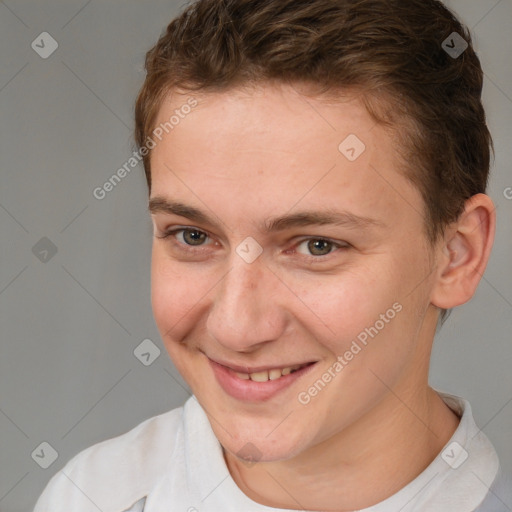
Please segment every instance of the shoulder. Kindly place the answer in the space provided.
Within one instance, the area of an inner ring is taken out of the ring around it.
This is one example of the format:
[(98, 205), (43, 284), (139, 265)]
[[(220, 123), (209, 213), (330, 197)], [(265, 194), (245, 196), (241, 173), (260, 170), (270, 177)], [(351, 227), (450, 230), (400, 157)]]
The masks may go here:
[(87, 448), (76, 455), (51, 479), (38, 500), (34, 512), (56, 512), (72, 510), (78, 512), (100, 509), (105, 512), (125, 510), (149, 492), (154, 483), (165, 470), (182, 435), (183, 407), (179, 407), (163, 414), (149, 418), (124, 434), (101, 442)]

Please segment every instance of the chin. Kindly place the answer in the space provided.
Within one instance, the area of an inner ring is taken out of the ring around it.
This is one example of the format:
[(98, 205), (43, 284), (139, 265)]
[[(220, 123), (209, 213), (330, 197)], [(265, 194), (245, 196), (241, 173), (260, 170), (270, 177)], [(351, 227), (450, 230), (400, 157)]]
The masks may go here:
[(225, 429), (233, 436), (231, 436), (220, 428), (214, 425), (214, 433), (224, 449), (243, 462), (251, 463), (256, 462), (271, 462), (291, 459), (299, 454), (306, 449), (311, 440), (307, 439), (299, 432), (290, 432), (290, 428), (284, 428), (279, 432), (280, 426), (269, 436), (268, 434), (275, 427), (258, 430), (236, 426), (231, 422)]

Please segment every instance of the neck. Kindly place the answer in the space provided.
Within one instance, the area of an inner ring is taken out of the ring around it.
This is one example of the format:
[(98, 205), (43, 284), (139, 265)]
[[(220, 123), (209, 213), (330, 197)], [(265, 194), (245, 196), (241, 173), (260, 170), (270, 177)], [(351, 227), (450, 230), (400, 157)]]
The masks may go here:
[(232, 477), (243, 492), (254, 501), (267, 506), (281, 508), (334, 511), (339, 512), (365, 508), (380, 502), (399, 491), (421, 473), (436, 457), (451, 437), (458, 426), (459, 418), (449, 409), (436, 392), (426, 385), (419, 391), (412, 393), (408, 390), (416, 388), (403, 385), (390, 390), (376, 407), (359, 419), (356, 423), (309, 449), (293, 459), (259, 463), (249, 467), (226, 451), (225, 458)]

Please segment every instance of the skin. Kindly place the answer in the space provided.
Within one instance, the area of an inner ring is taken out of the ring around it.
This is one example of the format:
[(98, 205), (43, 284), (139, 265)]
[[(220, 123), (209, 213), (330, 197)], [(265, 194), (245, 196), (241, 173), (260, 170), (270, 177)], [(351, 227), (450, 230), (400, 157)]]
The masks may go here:
[[(348, 511), (372, 506), (400, 490), (430, 465), (457, 428), (459, 419), (428, 385), (429, 360), (439, 309), (460, 305), (471, 298), (487, 263), (494, 233), (495, 217), (491, 200), (483, 193), (469, 199), (459, 221), (448, 227), (444, 236), (432, 249), (424, 234), (423, 204), (419, 191), (402, 176), (392, 134), (375, 123), (354, 94), (334, 103), (301, 95), (295, 87), (265, 83), (253, 89), (237, 89), (222, 93), (192, 94), (200, 103), (151, 151), (152, 185), (149, 199), (166, 198), (196, 207), (215, 220), (212, 225), (156, 210), (152, 214), (155, 234), (152, 257), (152, 304), (156, 322), (171, 359), (208, 415), (212, 427), (223, 448), (226, 465), (239, 488), (254, 501), (271, 507), (335, 511)], [(316, 369), (264, 403), (238, 401), (221, 390), (206, 357), (244, 366), (287, 366), (296, 362), (318, 361)], [(383, 225), (371, 227), (312, 225), (268, 233), (261, 227), (271, 217), (307, 210), (324, 210), (328, 208), (374, 219)], [(325, 373), (363, 330), (375, 323), (396, 302), (403, 309), (305, 406), (297, 398)], [(352, 163), (337, 148), (349, 134), (355, 134), (367, 147)], [(156, 124), (164, 122), (192, 95), (173, 93), (161, 106)], [(250, 235), (264, 250), (251, 264), (241, 258), (235, 249)], [(236, 455), (249, 442), (257, 447), (259, 460), (251, 465)], [(201, 245), (195, 245), (190, 230), (159, 239), (169, 230), (183, 228), (206, 233)], [(319, 238), (333, 240), (335, 244), (315, 250), (308, 242)]]

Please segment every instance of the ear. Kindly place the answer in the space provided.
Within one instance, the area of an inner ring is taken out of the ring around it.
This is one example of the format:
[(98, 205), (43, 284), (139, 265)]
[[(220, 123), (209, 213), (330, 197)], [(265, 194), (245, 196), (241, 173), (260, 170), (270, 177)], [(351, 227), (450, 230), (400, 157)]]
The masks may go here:
[(459, 219), (447, 228), (443, 241), (437, 248), (437, 277), (431, 293), (431, 303), (439, 308), (449, 309), (469, 301), (473, 296), (487, 265), (494, 240), (496, 220), (495, 207), (490, 197), (484, 194), (477, 194), (468, 199), (465, 204), (465, 208)]

